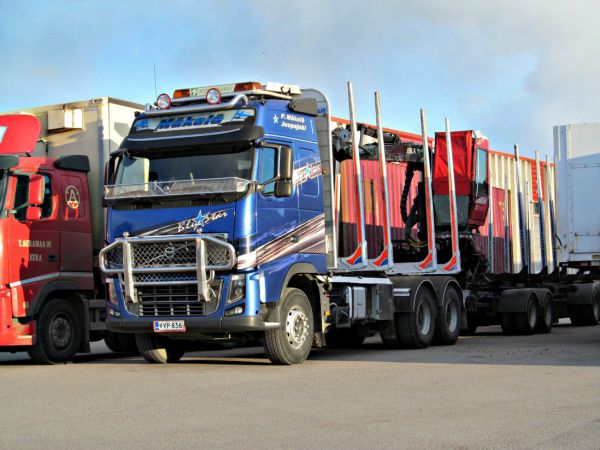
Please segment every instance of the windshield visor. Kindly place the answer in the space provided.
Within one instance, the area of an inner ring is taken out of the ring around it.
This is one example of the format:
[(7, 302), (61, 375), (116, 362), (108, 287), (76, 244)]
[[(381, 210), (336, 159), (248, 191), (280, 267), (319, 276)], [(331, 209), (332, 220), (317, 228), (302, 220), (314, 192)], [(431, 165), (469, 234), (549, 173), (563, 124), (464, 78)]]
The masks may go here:
[(133, 156), (123, 155), (118, 167), (114, 185), (105, 186), (105, 196), (106, 200), (137, 197), (153, 197), (191, 195), (209, 195), (227, 193), (242, 193), (246, 191), (250, 183), (254, 153), (254, 148), (250, 147), (240, 151), (229, 151), (222, 149), (217, 152), (205, 152), (178, 156), (170, 152), (162, 157)]

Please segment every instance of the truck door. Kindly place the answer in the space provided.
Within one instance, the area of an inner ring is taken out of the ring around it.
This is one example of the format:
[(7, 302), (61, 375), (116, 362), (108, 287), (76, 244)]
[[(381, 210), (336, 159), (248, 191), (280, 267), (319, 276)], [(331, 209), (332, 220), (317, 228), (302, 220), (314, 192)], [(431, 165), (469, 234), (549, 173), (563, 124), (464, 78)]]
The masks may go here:
[(272, 144), (263, 143), (258, 152), (258, 182), (265, 185), (257, 194), (257, 227), (257, 240), (256, 244), (257, 254), (257, 266), (294, 252), (294, 248), (299, 239), (295, 231), (299, 224), (298, 191), (297, 187), (293, 188), (291, 196), (279, 198), (275, 196), (275, 181), (270, 181), (277, 175), (279, 144)]
[(26, 221), (26, 214), (30, 175), (24, 174), (13, 175), (11, 182), (12, 200), (9, 207), (13, 212), (7, 217), (9, 234), (8, 239), (9, 253), (9, 283), (17, 292), (18, 301), (13, 303), (13, 312), (17, 317), (26, 315), (25, 303), (30, 303), (41, 287), (50, 280), (58, 276), (60, 262), (59, 257), (60, 247), (57, 223), (57, 197), (55, 193), (55, 181), (49, 173), (41, 173), (45, 180), (45, 192), (40, 221)]

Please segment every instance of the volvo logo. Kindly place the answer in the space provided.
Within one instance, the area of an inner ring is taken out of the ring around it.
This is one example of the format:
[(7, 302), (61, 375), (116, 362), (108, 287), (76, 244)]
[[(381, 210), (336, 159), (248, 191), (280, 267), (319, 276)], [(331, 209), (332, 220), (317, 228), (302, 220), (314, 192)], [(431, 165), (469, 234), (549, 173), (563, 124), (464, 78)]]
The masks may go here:
[(171, 259), (175, 256), (176, 250), (177, 249), (173, 246), (169, 246), (164, 249), (163, 253), (166, 258)]

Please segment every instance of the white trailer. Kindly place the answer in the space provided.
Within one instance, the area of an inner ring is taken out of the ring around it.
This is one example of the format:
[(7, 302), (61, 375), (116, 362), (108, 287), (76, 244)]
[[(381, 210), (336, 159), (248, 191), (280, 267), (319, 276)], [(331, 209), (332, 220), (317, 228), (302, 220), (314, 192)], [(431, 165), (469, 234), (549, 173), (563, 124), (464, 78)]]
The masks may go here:
[(600, 267), (600, 207), (595, 203), (594, 194), (600, 190), (600, 123), (562, 125), (554, 127), (555, 164), (556, 170), (556, 236), (555, 243), (558, 257), (561, 267), (578, 269), (592, 267)]

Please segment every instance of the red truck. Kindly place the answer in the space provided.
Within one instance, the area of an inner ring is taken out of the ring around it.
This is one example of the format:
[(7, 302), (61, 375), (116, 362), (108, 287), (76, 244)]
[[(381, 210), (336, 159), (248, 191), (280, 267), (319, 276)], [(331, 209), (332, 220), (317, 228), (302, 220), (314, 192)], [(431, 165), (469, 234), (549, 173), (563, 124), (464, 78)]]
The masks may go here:
[[(96, 268), (97, 249), (102, 243), (105, 232), (101, 199), (99, 168), (103, 166), (97, 151), (91, 150), (88, 142), (80, 138), (98, 133), (94, 111), (81, 108), (82, 119), (79, 125), (63, 127), (54, 132), (52, 120), (46, 112), (35, 114), (43, 120), (43, 126), (34, 115), (0, 115), (0, 351), (27, 351), (33, 360), (43, 363), (63, 363), (71, 360), (77, 352), (90, 352), (90, 343), (104, 338), (108, 347), (115, 351), (134, 351), (135, 344), (131, 336), (106, 332), (104, 323), (105, 305), (105, 287)], [(93, 150), (103, 143), (94, 139)], [(73, 108), (63, 113), (73, 115)], [(69, 148), (71, 141), (78, 144)]]

